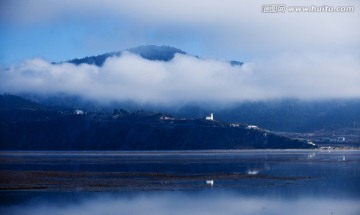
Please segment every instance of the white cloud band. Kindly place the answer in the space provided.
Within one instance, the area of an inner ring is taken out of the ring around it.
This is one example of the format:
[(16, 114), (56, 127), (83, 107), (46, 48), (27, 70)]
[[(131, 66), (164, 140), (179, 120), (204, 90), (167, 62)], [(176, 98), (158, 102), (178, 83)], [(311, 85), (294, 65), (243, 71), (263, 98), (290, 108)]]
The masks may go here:
[(315, 55), (309, 56), (287, 56), (261, 63), (245, 63), (242, 67), (232, 66), (227, 62), (215, 60), (201, 59), (186, 55), (176, 55), (174, 59), (168, 62), (146, 60), (134, 54), (126, 53), (119, 57), (108, 58), (102, 67), (84, 64), (78, 66), (67, 63), (55, 65), (41, 59), (34, 59), (26, 61), (16, 67), (1, 71), (0, 76), (0, 91), (11, 93), (31, 93), (47, 95), (62, 93), (80, 96), (84, 98), (99, 101), (127, 101), (131, 100), (139, 103), (160, 104), (164, 105), (183, 104), (192, 102), (226, 104), (248, 100), (254, 100), (275, 99), (289, 97), (304, 99), (343, 98), (360, 98), (360, 62), (354, 57), (320, 57)]

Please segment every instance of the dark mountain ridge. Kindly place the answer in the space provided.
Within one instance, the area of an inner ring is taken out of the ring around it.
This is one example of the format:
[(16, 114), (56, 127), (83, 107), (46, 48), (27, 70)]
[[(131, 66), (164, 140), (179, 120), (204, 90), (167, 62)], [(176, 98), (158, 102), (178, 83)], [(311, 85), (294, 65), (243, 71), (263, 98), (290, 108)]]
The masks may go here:
[(325, 129), (329, 131), (347, 128), (360, 128), (360, 99), (342, 99), (307, 101), (295, 99), (287, 99), (275, 100), (242, 102), (225, 107), (223, 106), (219, 107), (214, 104), (210, 105), (196, 104), (186, 104), (182, 106), (175, 106), (166, 107), (146, 105), (141, 105), (131, 101), (121, 102), (115, 102), (104, 104), (93, 101), (85, 100), (80, 97), (62, 95), (47, 97), (46, 98), (26, 95), (26, 98), (43, 103), (49, 106), (63, 106), (68, 108), (79, 107), (84, 108), (90, 111), (110, 112), (116, 108), (122, 108), (129, 111), (144, 109), (155, 112), (163, 112), (186, 118), (199, 118), (213, 111), (219, 120), (231, 122), (243, 122), (261, 127), (272, 131), (289, 132), (312, 132)]
[[(315, 148), (316, 146), (304, 141), (283, 137), (257, 127), (239, 123), (231, 123), (201, 118), (195, 119), (179, 118), (159, 113), (153, 113), (141, 111), (133, 112), (122, 110), (115, 110), (111, 113), (91, 112), (87, 113), (82, 110), (70, 111), (66, 109), (62, 111), (44, 107), (39, 104), (39, 108), (27, 108), (33, 102), (23, 99), (18, 106), (13, 106), (9, 108), (0, 107), (0, 150), (7, 150), (177, 150), (210, 149), (238, 149)], [(14, 100), (21, 100), (21, 98), (8, 96), (2, 100), (8, 103)]]

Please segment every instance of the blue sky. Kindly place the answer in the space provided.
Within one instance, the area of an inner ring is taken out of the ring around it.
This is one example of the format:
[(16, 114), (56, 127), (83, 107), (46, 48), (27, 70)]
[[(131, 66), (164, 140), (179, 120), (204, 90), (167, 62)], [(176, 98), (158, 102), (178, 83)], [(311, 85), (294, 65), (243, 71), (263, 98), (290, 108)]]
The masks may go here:
[[(358, 9), (351, 13), (328, 13), (266, 14), (261, 12), (261, 6), (270, 2), (266, 1), (249, 1), (221, 0), (208, 1), (172, 0), (168, 1), (160, 0), (150, 2), (123, 0), (118, 1), (110, 0), (101, 1), (69, 0), (58, 1), (38, 0), (33, 1), (25, 0), (1, 0), (0, 29), (0, 64), (5, 65), (16, 64), (25, 59), (35, 57), (41, 57), (51, 61), (60, 61), (72, 58), (104, 53), (146, 44), (169, 45), (182, 49), (192, 54), (213, 58), (249, 60), (286, 52), (322, 51), (327, 52), (354, 52), (360, 49), (359, 41), (360, 35), (359, 29), (360, 21)], [(327, 1), (326, 5), (359, 7), (359, 1)], [(297, 5), (312, 5), (314, 1), (297, 1)], [(276, 1), (289, 5), (293, 5), (293, 1)], [(317, 5), (322, 5), (324, 1), (317, 1)]]
[[(360, 97), (360, 2), (356, 0), (311, 1), (307, 0), (280, 0), (272, 2), (267, 0), (156, 0), (152, 1), (134, 0), (66, 0), (59, 1), (42, 0), (1, 0), (0, 5), (0, 73), (0, 91), (9, 92), (27, 92), (33, 90), (40, 92), (63, 92), (81, 94), (98, 86), (93, 93), (99, 95), (94, 99), (107, 97), (121, 101), (124, 97), (113, 94), (105, 90), (114, 91), (140, 89), (132, 95), (135, 100), (142, 102), (161, 102), (170, 103), (178, 101), (191, 102), (207, 97), (207, 91), (216, 94), (213, 98), (218, 101), (238, 101), (246, 99), (270, 99), (288, 97), (294, 97), (307, 99), (330, 98), (347, 98)], [(63, 66), (55, 66), (48, 63), (117, 51), (146, 44), (165, 45), (179, 48), (191, 54), (203, 57), (206, 61), (179, 57), (169, 63), (149, 62), (130, 56), (111, 61), (102, 68)], [(287, 6), (347, 6), (355, 8), (353, 12), (304, 12), (264, 13), (260, 10), (264, 4), (283, 4)], [(238, 60), (246, 62), (243, 68), (236, 70), (211, 59), (220, 60)], [(147, 77), (158, 85), (152, 85), (149, 81), (142, 83), (138, 78), (152, 73), (155, 77)], [(122, 81), (128, 80), (126, 89), (119, 89), (117, 83), (110, 87), (114, 80)], [(192, 97), (184, 98), (163, 94), (171, 91)], [(178, 85), (167, 85), (168, 81), (178, 82)], [(11, 68), (2, 72), (1, 68)], [(61, 77), (62, 85), (57, 85)], [(188, 72), (179, 72), (185, 68)], [(68, 70), (79, 72), (68, 73)]]
[[(211, 57), (226, 57), (237, 58), (236, 53), (218, 53), (218, 49), (213, 50), (207, 46), (213, 39), (210, 31), (199, 25), (188, 25), (184, 23), (179, 23), (175, 20), (166, 24), (161, 21), (144, 21), (145, 17), (141, 17), (141, 11), (137, 12), (135, 7), (141, 7), (141, 4), (135, 6), (128, 1), (105, 1), (105, 6), (97, 11), (96, 7), (103, 1), (74, 1), (73, 3), (56, 1), (6, 1), (1, 1), (3, 16), (0, 24), (0, 41), (1, 45), (0, 64), (5, 65), (19, 64), (24, 59), (40, 57), (50, 61), (61, 61), (78, 57), (100, 54), (107, 52), (121, 50), (141, 45), (153, 44), (174, 46), (193, 54)], [(118, 7), (118, 4), (130, 5), (135, 11), (131, 15), (123, 14), (125, 9), (119, 8), (113, 12), (112, 7)], [(83, 5), (86, 5), (84, 14), (75, 10), (82, 10)], [(42, 14), (44, 10), (49, 10), (49, 13)], [(72, 8), (69, 12), (67, 7)], [(23, 14), (23, 18), (18, 15)]]

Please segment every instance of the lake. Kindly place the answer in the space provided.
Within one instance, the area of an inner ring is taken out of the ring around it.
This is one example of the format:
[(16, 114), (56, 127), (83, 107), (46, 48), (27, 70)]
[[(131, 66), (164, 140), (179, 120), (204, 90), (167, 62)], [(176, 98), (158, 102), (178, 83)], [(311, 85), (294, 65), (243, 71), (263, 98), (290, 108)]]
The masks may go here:
[(352, 150), (218, 150), (214, 151), (160, 151), (142, 152), (90, 151), (86, 152), (64, 151), (16, 151), (0, 152), (0, 214), (135, 214), (293, 214), (360, 214), (360, 151)]

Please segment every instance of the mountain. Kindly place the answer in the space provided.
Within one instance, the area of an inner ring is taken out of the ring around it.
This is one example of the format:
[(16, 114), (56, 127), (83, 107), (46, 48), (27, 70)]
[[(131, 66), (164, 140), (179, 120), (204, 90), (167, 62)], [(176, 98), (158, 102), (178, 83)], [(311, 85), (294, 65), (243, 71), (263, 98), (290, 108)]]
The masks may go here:
[[(38, 104), (31, 109), (25, 108), (23, 104), (34, 104), (30, 101), (17, 97), (19, 106), (8, 108), (0, 107), (0, 150), (7, 150), (177, 150), (210, 149), (242, 149), (313, 148), (317, 147), (305, 141), (297, 140), (277, 135), (257, 127), (239, 123), (231, 123), (213, 120), (183, 118), (179, 118), (159, 113), (153, 113), (141, 111), (131, 112), (123, 110), (115, 110), (111, 113), (76, 111), (49, 109)], [(14, 96), (11, 100), (15, 100)]]
[[(148, 46), (141, 46), (128, 49), (123, 51), (113, 52), (108, 53), (95, 56), (92, 56), (79, 59), (72, 59), (67, 62), (77, 65), (84, 63), (92, 65), (101, 66), (103, 65), (107, 58), (112, 57), (117, 57), (121, 56), (125, 52), (130, 52), (138, 55), (145, 59), (155, 61), (166, 61), (164, 62), (170, 61), (174, 58), (175, 54), (180, 54), (189, 55), (184, 51), (173, 47), (167, 46), (146, 45)], [(233, 60), (228, 62), (233, 66), (240, 66), (244, 63)]]
[(146, 46), (141, 46), (133, 48), (128, 49), (123, 51), (113, 52), (108, 53), (100, 55), (82, 58), (80, 59), (74, 59), (67, 62), (72, 63), (78, 65), (83, 63), (92, 64), (98, 66), (102, 66), (106, 60), (107, 58), (117, 56), (117, 57), (122, 55), (125, 51), (133, 53), (138, 55), (145, 59), (156, 61), (169, 61), (173, 59), (176, 53), (177, 54), (187, 54), (186, 52), (179, 49), (168, 46), (161, 46), (150, 45)]

